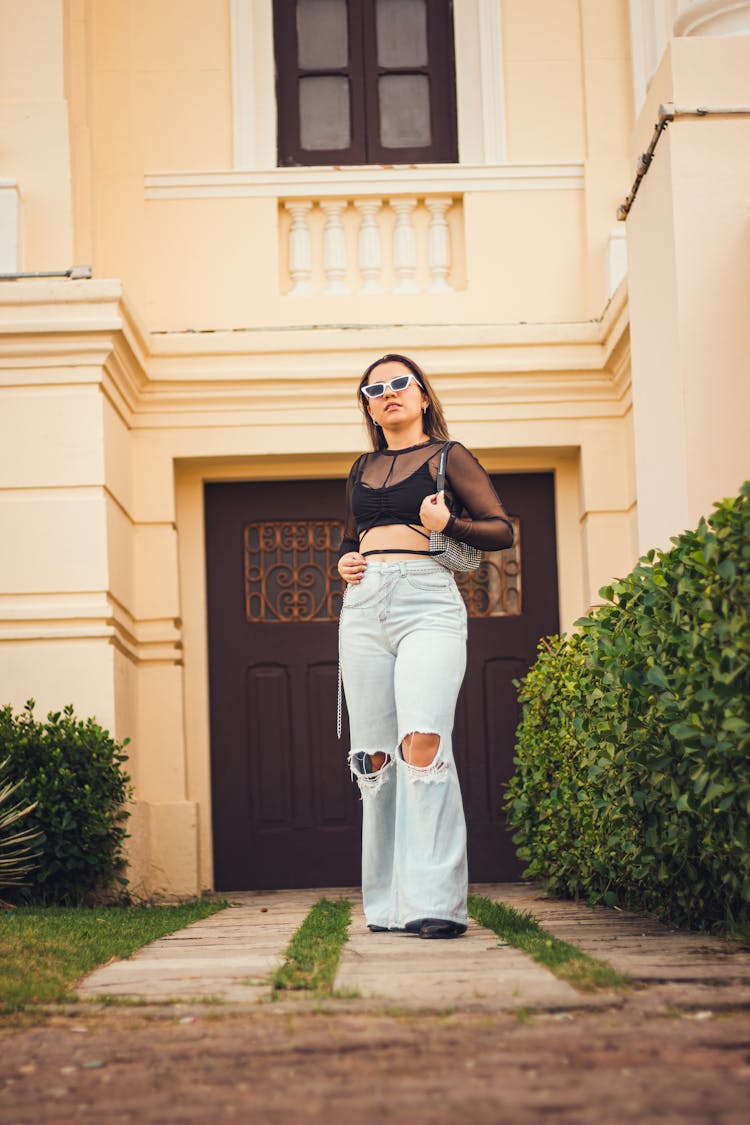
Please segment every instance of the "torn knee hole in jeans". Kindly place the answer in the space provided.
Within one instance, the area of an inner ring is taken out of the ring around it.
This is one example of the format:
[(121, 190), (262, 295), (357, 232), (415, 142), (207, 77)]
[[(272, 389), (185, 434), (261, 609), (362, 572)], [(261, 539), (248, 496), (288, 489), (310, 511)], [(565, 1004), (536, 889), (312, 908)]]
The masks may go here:
[[(357, 781), (362, 796), (375, 794), (382, 786), (386, 778), (388, 769), (392, 762), (392, 757), (387, 751), (374, 750), (370, 751), (356, 750), (351, 750), (349, 754), (349, 762), (351, 774)], [(382, 757), (382, 761), (378, 766), (377, 759)]]
[[(412, 731), (403, 736), (399, 741), (398, 752), (399, 763), (406, 772), (409, 780), (426, 782), (435, 781), (443, 782), (447, 780), (448, 772), (445, 767), (445, 762), (441, 759), (442, 740), (440, 735), (434, 732), (426, 732)], [(413, 743), (415, 735), (422, 735), (431, 741), (436, 740), (434, 752), (430, 760), (423, 765), (417, 764), (410, 760), (413, 752)]]

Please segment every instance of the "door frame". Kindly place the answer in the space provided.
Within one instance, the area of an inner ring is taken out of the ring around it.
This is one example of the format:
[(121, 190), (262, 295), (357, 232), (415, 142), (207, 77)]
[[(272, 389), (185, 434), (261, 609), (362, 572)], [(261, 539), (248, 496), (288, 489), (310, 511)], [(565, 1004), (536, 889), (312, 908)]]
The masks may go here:
[[(206, 581), (204, 483), (228, 481), (252, 482), (297, 479), (344, 479), (359, 451), (287, 456), (262, 455), (236, 459), (174, 460), (175, 502), (183, 652), (183, 720), (185, 741), (187, 797), (198, 805), (198, 848), (200, 889), (211, 890), (214, 886), (210, 768), (211, 764)], [(580, 521), (580, 462), (578, 448), (560, 448), (544, 450), (501, 450), (485, 449), (465, 441), (489, 473), (552, 472), (554, 485), (560, 628), (567, 629), (586, 609), (584, 583), (583, 548)]]

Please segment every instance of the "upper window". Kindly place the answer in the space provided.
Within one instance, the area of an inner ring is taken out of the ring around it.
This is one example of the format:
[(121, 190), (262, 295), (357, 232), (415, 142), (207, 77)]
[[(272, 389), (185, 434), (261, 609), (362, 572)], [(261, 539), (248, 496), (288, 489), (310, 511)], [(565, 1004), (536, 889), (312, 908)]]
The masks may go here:
[(274, 0), (274, 29), (278, 117), (278, 163), (282, 166), (344, 164), (451, 163), (457, 160), (455, 85), (451, 0)]

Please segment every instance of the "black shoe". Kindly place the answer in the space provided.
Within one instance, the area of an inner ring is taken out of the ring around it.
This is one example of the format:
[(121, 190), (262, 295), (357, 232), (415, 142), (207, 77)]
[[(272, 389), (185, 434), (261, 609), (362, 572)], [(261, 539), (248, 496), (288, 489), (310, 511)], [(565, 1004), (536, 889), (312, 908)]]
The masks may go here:
[(368, 929), (372, 932), (388, 932), (388, 927), (385, 927), (373, 924), (368, 924)]
[(447, 920), (426, 918), (422, 920), (418, 931), (420, 938), (435, 939), (442, 939), (455, 938), (464, 934), (467, 928), (466, 925)]

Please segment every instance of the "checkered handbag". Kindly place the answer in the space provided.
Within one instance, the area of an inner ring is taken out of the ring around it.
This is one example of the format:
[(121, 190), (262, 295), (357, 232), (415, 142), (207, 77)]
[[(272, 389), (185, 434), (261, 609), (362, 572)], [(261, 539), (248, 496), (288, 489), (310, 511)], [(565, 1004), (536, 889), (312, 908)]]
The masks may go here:
[[(431, 531), (429, 545), (430, 555), (448, 570), (461, 572), (472, 571), (478, 568), (482, 560), (482, 554), (480, 550), (470, 545), (437, 531)], [(436, 483), (436, 491), (440, 492), (445, 486), (445, 471), (448, 449), (451, 443), (447, 442), (442, 448), (439, 460)]]

